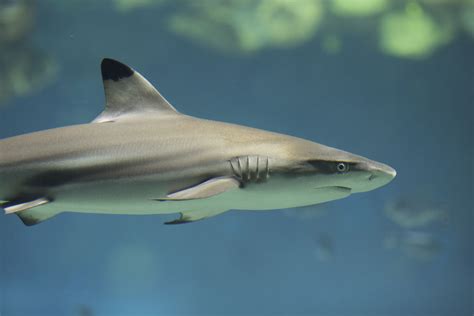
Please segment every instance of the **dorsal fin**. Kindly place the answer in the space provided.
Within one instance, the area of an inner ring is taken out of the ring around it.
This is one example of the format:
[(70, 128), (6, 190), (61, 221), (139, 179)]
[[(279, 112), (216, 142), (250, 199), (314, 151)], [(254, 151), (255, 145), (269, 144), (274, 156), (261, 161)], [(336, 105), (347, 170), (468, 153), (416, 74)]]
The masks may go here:
[(112, 59), (106, 58), (102, 60), (101, 69), (105, 93), (106, 104), (105, 109), (93, 122), (109, 122), (119, 120), (122, 118), (144, 113), (152, 113), (162, 114), (178, 113), (174, 107), (142, 76), (131, 68), (119, 62)]

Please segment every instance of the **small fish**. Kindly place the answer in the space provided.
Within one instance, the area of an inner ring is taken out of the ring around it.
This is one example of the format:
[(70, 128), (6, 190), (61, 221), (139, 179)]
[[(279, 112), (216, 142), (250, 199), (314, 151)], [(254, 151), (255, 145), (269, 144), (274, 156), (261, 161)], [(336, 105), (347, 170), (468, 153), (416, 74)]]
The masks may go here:
[(419, 197), (401, 197), (397, 199), (388, 201), (385, 205), (384, 210), (385, 215), (393, 222), (404, 228), (411, 229), (429, 225), (438, 222), (446, 220), (448, 216), (448, 212), (441, 206), (430, 203), (424, 199)]
[(334, 245), (333, 240), (329, 235), (325, 233), (322, 233), (317, 236), (316, 240), (316, 246), (315, 251), (316, 257), (319, 261), (324, 262), (331, 261), (334, 257)]
[(180, 217), (168, 224), (192, 222), (222, 213), (230, 209), (249, 210), (269, 210), (317, 204), (346, 197), (353, 193), (370, 191), (389, 183), (396, 175), (395, 170), (387, 165), (356, 155), (299, 138), (238, 125), (196, 118), (179, 113), (148, 81), (130, 67), (111, 59), (103, 59), (101, 67), (106, 99), (105, 109), (92, 123), (64, 127), (12, 137), (0, 141), (0, 204), (7, 214), (16, 213), (26, 225), (34, 225), (65, 211), (112, 214), (158, 214), (181, 213)]
[(86, 305), (80, 305), (78, 309), (78, 316), (93, 316), (94, 314), (92, 308)]
[(441, 250), (441, 244), (434, 234), (427, 232), (410, 230), (397, 233), (390, 233), (385, 237), (384, 244), (386, 249), (394, 249), (399, 248), (404, 254), (417, 260), (428, 261), (434, 258)]

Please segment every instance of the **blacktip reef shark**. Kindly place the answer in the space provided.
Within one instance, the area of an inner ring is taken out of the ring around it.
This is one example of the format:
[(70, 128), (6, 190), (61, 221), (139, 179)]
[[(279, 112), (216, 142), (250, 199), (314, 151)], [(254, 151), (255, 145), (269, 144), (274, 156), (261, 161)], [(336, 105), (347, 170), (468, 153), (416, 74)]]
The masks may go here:
[(196, 118), (179, 113), (145, 78), (128, 66), (111, 59), (102, 59), (101, 68), (106, 100), (105, 110), (90, 123), (46, 130), (0, 140), (0, 206), (8, 214), (17, 214), (26, 225), (34, 225), (65, 211), (111, 214), (159, 214), (180, 213), (180, 217), (166, 224), (192, 222), (219, 214), (231, 209), (246, 210), (266, 210), (306, 206), (343, 198), (353, 193), (369, 191), (389, 183), (396, 175), (395, 170), (384, 164), (340, 150), (299, 138), (233, 124)]

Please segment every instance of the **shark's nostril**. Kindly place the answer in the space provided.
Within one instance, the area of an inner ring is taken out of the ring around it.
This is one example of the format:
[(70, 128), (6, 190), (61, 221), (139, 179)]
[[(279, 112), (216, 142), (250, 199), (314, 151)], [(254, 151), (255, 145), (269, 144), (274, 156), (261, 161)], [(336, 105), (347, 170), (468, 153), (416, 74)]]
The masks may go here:
[(372, 174), (368, 177), (369, 182), (370, 181), (371, 181), (376, 178), (376, 175)]

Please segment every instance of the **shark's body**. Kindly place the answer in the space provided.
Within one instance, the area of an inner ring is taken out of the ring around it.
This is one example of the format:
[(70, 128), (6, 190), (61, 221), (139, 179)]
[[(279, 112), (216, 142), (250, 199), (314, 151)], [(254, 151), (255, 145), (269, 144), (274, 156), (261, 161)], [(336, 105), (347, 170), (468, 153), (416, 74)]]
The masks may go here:
[[(195, 118), (178, 113), (145, 79), (128, 67), (115, 61), (106, 59), (102, 65), (107, 104), (106, 109), (93, 123), (65, 127), (17, 136), (0, 141), (0, 198), (7, 213), (17, 213), (27, 225), (35, 224), (64, 211), (118, 214), (161, 214), (181, 212), (181, 218), (172, 223), (189, 222), (221, 213), (230, 209), (262, 210), (284, 208), (315, 204), (344, 197), (354, 192), (367, 191), (388, 183), (395, 175), (394, 170), (385, 165), (345, 152), (298, 138), (232, 124)], [(349, 170), (341, 170), (344, 165)]]

